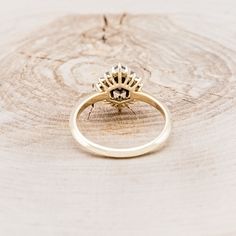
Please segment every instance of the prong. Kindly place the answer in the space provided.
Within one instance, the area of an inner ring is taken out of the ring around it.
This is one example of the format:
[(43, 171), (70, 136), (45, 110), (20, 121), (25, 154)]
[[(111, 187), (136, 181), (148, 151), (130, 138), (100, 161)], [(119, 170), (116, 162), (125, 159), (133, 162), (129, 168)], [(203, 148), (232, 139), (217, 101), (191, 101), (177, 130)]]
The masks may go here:
[(134, 81), (135, 81), (137, 82), (133, 85), (133, 89), (136, 90), (136, 89), (139, 85), (141, 89), (142, 84), (139, 83), (143, 80), (141, 78), (137, 77), (136, 77)]
[(142, 91), (141, 90), (143, 86), (143, 84), (142, 83), (138, 83), (135, 89), (136, 92)]
[(108, 88), (109, 86), (109, 85), (106, 79), (104, 78), (99, 78), (99, 82), (101, 83), (103, 87)]
[(127, 82), (123, 85), (128, 85), (133, 82), (136, 77), (136, 74), (135, 73), (131, 71), (128, 75), (126, 81)]
[(121, 71), (122, 67), (121, 69), (121, 63), (119, 63), (118, 66), (118, 84), (121, 85), (122, 83), (122, 69)]
[(116, 83), (114, 79), (114, 75), (113, 77), (114, 72), (115, 71), (111, 72), (111, 74), (108, 72), (106, 72), (106, 75), (105, 73), (107, 80), (111, 79), (111, 81), (112, 82), (108, 81), (113, 84), (111, 85), (115, 85)]
[(113, 78), (109, 72), (106, 72), (104, 75), (104, 77), (110, 86), (111, 86), (115, 83), (114, 82)]
[(98, 91), (104, 91), (105, 90), (103, 85), (102, 85), (100, 82), (96, 84), (96, 89), (97, 87)]
[(132, 87), (132, 83), (133, 84), (135, 80), (135, 76), (132, 76), (131, 79), (127, 84), (129, 87)]

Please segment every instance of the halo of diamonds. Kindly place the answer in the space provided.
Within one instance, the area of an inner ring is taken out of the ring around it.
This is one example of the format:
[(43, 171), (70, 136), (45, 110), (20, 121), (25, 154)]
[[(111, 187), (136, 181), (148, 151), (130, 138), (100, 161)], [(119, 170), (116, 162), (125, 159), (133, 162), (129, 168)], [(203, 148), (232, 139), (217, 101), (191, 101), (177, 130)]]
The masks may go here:
[(142, 87), (141, 80), (141, 78), (139, 77), (132, 71), (126, 66), (119, 64), (113, 67), (112, 67), (111, 71), (106, 72), (102, 78), (100, 78), (98, 83), (97, 84), (97, 89), (101, 92), (105, 92), (109, 93), (109, 102), (113, 103), (114, 106), (114, 104), (118, 104), (130, 102), (132, 98), (132, 93), (140, 91)]

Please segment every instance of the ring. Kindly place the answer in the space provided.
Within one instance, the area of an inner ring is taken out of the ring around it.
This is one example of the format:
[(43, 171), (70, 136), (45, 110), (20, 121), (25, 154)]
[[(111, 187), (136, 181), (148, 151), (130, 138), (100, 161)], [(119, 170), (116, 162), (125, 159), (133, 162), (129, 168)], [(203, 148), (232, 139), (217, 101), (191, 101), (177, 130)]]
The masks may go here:
[[(99, 79), (99, 81), (96, 85), (98, 91), (77, 104), (73, 110), (70, 117), (70, 129), (75, 140), (80, 144), (82, 148), (94, 154), (110, 157), (123, 158), (138, 156), (154, 151), (158, 150), (166, 143), (171, 131), (171, 122), (170, 113), (167, 107), (161, 102), (149, 94), (142, 91), (141, 79), (132, 71), (126, 66), (119, 64), (111, 68), (111, 71), (105, 73), (103, 77)], [(132, 102), (139, 101), (145, 102), (160, 111), (165, 120), (165, 124), (160, 134), (153, 140), (141, 146), (128, 148), (115, 148), (103, 146), (93, 142), (85, 137), (80, 131), (77, 125), (77, 120), (80, 115), (87, 107), (101, 101), (108, 102), (120, 111), (130, 103)]]

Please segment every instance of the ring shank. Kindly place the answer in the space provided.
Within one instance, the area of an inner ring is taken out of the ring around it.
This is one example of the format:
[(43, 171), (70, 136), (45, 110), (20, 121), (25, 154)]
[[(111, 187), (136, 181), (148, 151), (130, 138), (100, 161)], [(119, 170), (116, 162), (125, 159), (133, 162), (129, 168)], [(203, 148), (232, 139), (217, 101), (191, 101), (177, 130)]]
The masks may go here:
[(155, 98), (148, 94), (143, 92), (135, 92), (132, 97), (136, 100), (145, 102), (152, 106), (161, 112), (165, 120), (165, 125), (161, 132), (156, 138), (149, 142), (143, 145), (137, 146), (139, 147), (123, 148), (119, 149), (115, 148), (107, 147), (95, 143), (86, 138), (80, 131), (77, 125), (77, 117), (89, 106), (97, 102), (106, 100), (106, 93), (98, 93), (94, 94), (83, 100), (83, 101), (76, 105), (71, 114), (70, 119), (70, 126), (72, 134), (75, 139), (84, 149), (96, 154), (104, 156), (120, 158), (126, 158), (130, 157), (139, 156), (152, 151), (160, 149), (165, 143), (169, 136), (171, 131), (171, 122), (170, 113), (168, 109), (165, 105)]

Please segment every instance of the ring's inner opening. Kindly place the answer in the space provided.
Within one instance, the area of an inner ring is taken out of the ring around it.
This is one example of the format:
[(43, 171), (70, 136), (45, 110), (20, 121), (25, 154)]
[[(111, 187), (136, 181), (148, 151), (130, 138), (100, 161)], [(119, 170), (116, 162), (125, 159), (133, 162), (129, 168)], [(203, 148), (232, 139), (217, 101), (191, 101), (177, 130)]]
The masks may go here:
[(138, 146), (146, 143), (152, 140), (158, 136), (164, 127), (165, 122), (163, 117), (161, 113), (156, 109), (148, 104), (143, 102), (135, 102), (134, 104), (130, 104), (128, 108), (123, 108), (120, 114), (117, 109), (109, 104), (103, 102), (99, 102), (95, 103), (94, 107), (90, 106), (85, 109), (77, 118), (77, 123), (78, 127), (85, 137), (94, 142), (101, 145), (109, 147), (118, 148), (126, 148)]

